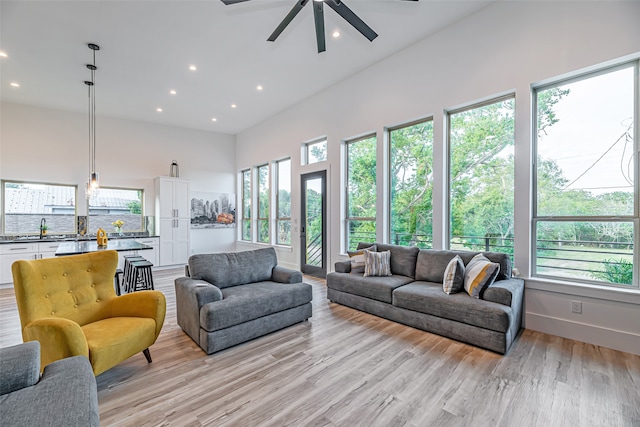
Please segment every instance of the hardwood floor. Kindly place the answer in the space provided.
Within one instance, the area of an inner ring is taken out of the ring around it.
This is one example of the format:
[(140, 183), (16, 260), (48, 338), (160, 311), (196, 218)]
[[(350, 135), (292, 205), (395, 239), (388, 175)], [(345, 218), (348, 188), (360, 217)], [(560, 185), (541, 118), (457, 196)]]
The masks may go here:
[[(608, 349), (527, 330), (523, 332), (507, 355), (503, 356), (328, 302), (324, 282), (306, 276), (314, 288), (313, 317), (308, 321), (208, 356), (176, 325), (173, 280), (183, 274), (183, 269), (154, 271), (155, 286), (167, 295), (167, 319), (158, 340), (151, 348), (153, 363), (148, 364), (141, 353), (97, 377), (101, 423), (105, 426), (480, 426), (640, 426), (640, 357)], [(0, 291), (0, 347), (21, 342), (19, 320), (12, 288)]]

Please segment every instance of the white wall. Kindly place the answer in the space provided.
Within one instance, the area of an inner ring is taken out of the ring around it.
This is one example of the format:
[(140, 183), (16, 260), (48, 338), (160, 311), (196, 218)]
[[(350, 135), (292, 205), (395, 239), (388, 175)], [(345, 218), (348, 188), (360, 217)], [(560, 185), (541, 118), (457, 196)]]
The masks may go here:
[[(180, 176), (191, 180), (191, 190), (235, 194), (235, 137), (230, 135), (103, 117), (96, 117), (96, 169), (100, 174), (100, 184), (104, 186), (142, 188), (145, 192), (145, 215), (155, 215), (153, 178), (157, 176), (169, 176), (171, 160), (176, 160), (180, 168)], [(83, 197), (89, 171), (87, 115), (8, 103), (2, 103), (1, 107), (0, 156), (0, 179), (35, 181), (78, 185), (78, 197)], [(191, 253), (235, 250), (235, 229), (230, 229), (191, 230)], [(78, 202), (78, 214), (86, 215), (86, 205)]]
[[(528, 278), (530, 270), (529, 266), (531, 194), (531, 84), (624, 57), (640, 57), (640, 2), (497, 2), (435, 35), (418, 43), (242, 133), (237, 136), (237, 170), (284, 156), (292, 156), (293, 221), (299, 221), (299, 175), (320, 168), (328, 168), (329, 264), (341, 259), (341, 141), (356, 135), (377, 131), (379, 146), (378, 176), (383, 177), (384, 127), (433, 115), (435, 148), (434, 247), (444, 247), (445, 189), (444, 168), (445, 153), (443, 123), (445, 110), (505, 93), (516, 93), (516, 242), (515, 255), (517, 268)], [(581, 286), (565, 286), (527, 280), (525, 323), (527, 327), (550, 333), (640, 354), (640, 295), (637, 291), (624, 293)], [(326, 134), (329, 140), (328, 161), (316, 166), (300, 166), (300, 143)], [(292, 250), (278, 253), (282, 263), (299, 266), (299, 234), (294, 232)], [(582, 300), (583, 315), (575, 315), (570, 312), (570, 300)], [(383, 221), (386, 214), (381, 195), (378, 204), (378, 218)], [(243, 249), (253, 245), (239, 244)]]

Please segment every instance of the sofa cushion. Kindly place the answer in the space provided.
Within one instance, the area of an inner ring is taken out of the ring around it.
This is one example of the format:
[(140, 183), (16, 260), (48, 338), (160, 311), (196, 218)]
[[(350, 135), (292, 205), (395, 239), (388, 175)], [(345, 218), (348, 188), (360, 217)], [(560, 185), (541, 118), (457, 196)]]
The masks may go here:
[(381, 276), (391, 276), (390, 259), (390, 251), (379, 252), (371, 251), (365, 248), (364, 253), (365, 266), (364, 273), (364, 277)]
[(274, 247), (249, 251), (226, 253), (204, 254), (192, 255), (189, 259), (189, 268), (192, 279), (205, 280), (221, 289), (234, 286), (271, 280), (273, 267), (277, 265), (277, 257)]
[[(422, 281), (443, 283), (444, 272), (450, 260), (458, 254), (466, 266), (473, 257), (480, 252), (453, 250), (445, 250), (423, 249), (418, 253), (415, 276), (416, 280)], [(485, 257), (491, 261), (500, 265), (500, 270), (495, 280), (503, 280), (511, 278), (511, 260), (508, 254), (493, 252), (481, 252)]]
[[(401, 275), (413, 278), (415, 277), (416, 263), (420, 249), (416, 247), (409, 247), (379, 243), (375, 243), (379, 252), (387, 251), (391, 251), (391, 272), (395, 275)], [(368, 243), (360, 243), (358, 247), (359, 249), (361, 245), (371, 245)]]
[(388, 303), (392, 303), (392, 292), (397, 288), (413, 281), (413, 279), (405, 276), (395, 275), (383, 277), (366, 277), (357, 274), (335, 273), (329, 273), (327, 276), (327, 287), (348, 293)]
[(393, 305), (403, 308), (471, 325), (504, 333), (509, 329), (511, 308), (501, 304), (474, 298), (463, 292), (449, 295), (443, 292), (441, 283), (419, 282), (414, 282), (396, 289), (393, 293)]
[(239, 286), (228, 287), (221, 290), (225, 299), (206, 304), (200, 309), (200, 327), (210, 332), (223, 329), (308, 303), (312, 300), (312, 289), (309, 284), (301, 283), (284, 284), (268, 281)]
[(492, 284), (497, 276), (500, 268), (499, 264), (490, 262), (483, 254), (476, 254), (467, 265), (465, 269), (464, 282), (464, 287), (468, 294), (475, 298), (480, 298), (483, 294), (486, 288)]
[(448, 294), (452, 294), (460, 292), (464, 286), (465, 268), (462, 260), (457, 254), (449, 263), (445, 269), (443, 283), (443, 291)]

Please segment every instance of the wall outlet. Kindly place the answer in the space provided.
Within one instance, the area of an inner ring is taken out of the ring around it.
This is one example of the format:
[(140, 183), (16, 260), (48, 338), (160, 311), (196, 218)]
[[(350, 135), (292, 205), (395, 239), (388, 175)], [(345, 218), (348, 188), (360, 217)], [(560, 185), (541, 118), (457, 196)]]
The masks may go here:
[(571, 312), (573, 313), (582, 314), (582, 302), (580, 301), (571, 301)]

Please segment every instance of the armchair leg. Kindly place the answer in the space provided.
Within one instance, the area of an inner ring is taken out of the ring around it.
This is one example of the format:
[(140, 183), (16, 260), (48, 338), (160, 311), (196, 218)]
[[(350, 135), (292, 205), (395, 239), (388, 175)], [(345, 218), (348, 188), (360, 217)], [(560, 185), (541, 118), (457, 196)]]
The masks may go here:
[(148, 347), (147, 349), (143, 350), (143, 353), (145, 357), (146, 358), (148, 363), (152, 363), (152, 361)]

